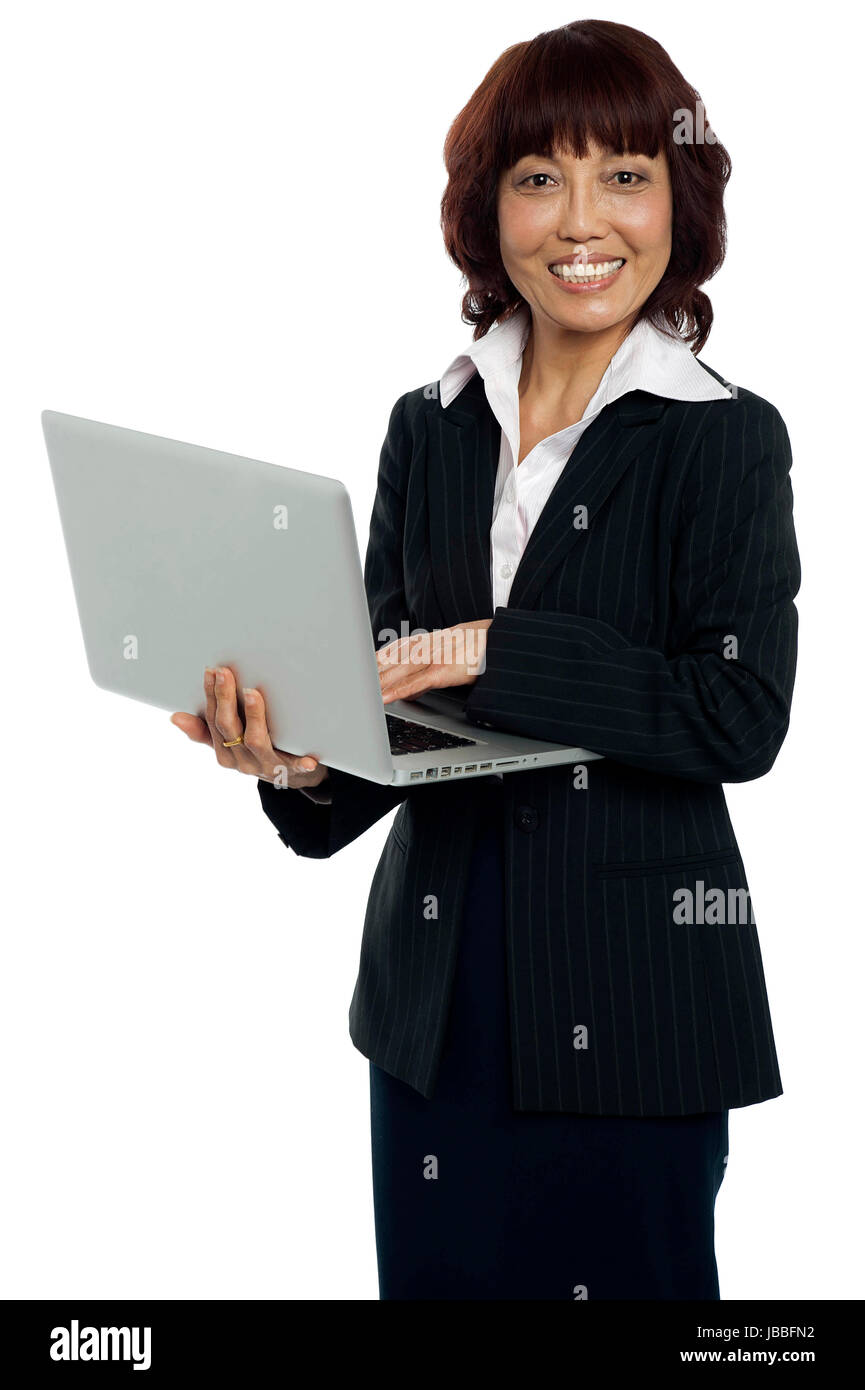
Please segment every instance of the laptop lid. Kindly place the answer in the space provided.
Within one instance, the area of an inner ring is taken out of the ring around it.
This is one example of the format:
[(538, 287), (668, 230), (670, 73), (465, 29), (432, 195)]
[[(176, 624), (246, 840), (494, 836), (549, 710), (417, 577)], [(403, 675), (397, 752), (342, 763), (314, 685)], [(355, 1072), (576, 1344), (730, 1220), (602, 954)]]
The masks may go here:
[(204, 716), (203, 668), (223, 664), (234, 670), (238, 687), (257, 687), (265, 697), (273, 746), (297, 754), (311, 753), (326, 764), (386, 784), (392, 780), (393, 770), (350, 497), (344, 485), (335, 479), (46, 409), (41, 416), (90, 674), (99, 687), (171, 711), (184, 710)]

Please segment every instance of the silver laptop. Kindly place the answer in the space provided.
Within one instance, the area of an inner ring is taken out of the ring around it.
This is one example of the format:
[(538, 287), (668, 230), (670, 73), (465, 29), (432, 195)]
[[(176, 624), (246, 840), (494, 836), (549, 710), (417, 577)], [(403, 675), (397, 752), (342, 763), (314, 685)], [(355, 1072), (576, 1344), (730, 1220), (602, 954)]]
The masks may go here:
[(313, 754), (326, 765), (384, 784), (415, 784), (587, 761), (599, 756), (586, 750), (478, 728), (464, 717), (461, 707), (469, 686), (384, 705), (349, 493), (334, 479), (46, 409), (41, 416), (90, 674), (99, 687), (172, 711), (205, 712), (203, 674), (206, 666), (224, 665), (233, 669), (238, 687), (257, 687), (265, 698), (273, 746), (297, 754)]

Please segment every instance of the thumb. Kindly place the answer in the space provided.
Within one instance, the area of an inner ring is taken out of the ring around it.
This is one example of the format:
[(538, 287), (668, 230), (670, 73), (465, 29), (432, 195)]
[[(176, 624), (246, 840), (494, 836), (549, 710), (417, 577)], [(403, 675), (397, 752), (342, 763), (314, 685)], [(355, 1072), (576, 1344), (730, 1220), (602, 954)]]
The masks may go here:
[(209, 729), (205, 721), (194, 715), (184, 712), (175, 712), (171, 717), (171, 722), (189, 737), (192, 741), (212, 745), (212, 741)]

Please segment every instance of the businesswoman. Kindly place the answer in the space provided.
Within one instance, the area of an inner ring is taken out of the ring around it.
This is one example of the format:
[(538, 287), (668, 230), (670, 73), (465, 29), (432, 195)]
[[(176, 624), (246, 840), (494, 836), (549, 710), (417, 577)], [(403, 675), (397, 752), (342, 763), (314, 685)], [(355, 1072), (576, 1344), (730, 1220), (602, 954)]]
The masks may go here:
[[(370, 1061), (374, 1197), (382, 1299), (718, 1299), (713, 1207), (727, 1160), (728, 1112), (782, 1093), (753, 911), (722, 785), (764, 775), (786, 736), (794, 676), (798, 579), (787, 430), (774, 406), (697, 360), (713, 319), (702, 285), (723, 262), (728, 156), (706, 125), (697, 94), (654, 40), (622, 24), (577, 22), (508, 49), (491, 69), (448, 133), (442, 222), (447, 250), (468, 280), (462, 311), (474, 338), (436, 381), (406, 392), (394, 406), (381, 456), (364, 573), (385, 701), (453, 687), (478, 733), (498, 728), (594, 750), (600, 761), (414, 788), (387, 788), (271, 747), (261, 694), (236, 692), (231, 670), (208, 688), (206, 722), (174, 715), (190, 737), (212, 743), (221, 764), (257, 777), (262, 806), (285, 844), (301, 855), (326, 859), (398, 805), (371, 889), (349, 1022), (353, 1043)], [(484, 646), (480, 670), (447, 637)]]

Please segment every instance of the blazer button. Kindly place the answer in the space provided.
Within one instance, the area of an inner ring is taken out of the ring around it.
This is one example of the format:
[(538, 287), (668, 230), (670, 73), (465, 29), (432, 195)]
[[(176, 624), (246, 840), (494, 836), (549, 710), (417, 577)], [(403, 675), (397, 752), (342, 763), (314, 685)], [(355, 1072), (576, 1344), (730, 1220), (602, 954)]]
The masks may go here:
[(532, 806), (524, 805), (517, 808), (515, 815), (515, 822), (518, 828), (526, 832), (534, 831), (538, 827), (539, 821), (539, 815), (537, 809)]

